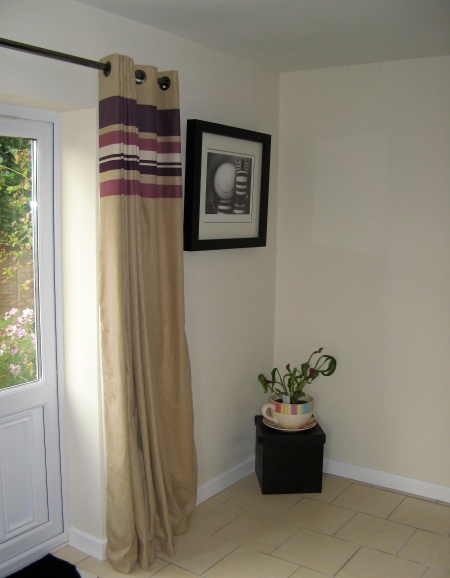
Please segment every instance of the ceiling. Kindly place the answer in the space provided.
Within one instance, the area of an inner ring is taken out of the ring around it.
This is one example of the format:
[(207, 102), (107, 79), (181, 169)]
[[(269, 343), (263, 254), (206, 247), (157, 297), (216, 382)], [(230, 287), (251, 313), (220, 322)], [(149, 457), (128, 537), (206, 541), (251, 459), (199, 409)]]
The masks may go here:
[(280, 71), (288, 71), (444, 55), (450, 54), (450, 0), (76, 0), (82, 3), (141, 22), (203, 45)]

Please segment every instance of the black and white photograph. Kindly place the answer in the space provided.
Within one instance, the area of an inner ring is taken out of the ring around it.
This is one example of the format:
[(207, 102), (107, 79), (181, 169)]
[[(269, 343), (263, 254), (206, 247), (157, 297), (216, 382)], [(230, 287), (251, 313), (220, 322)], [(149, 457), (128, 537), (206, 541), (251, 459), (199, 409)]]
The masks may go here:
[(253, 173), (254, 160), (252, 156), (239, 156), (219, 151), (208, 151), (207, 156), (206, 190), (205, 209), (205, 222), (250, 222), (252, 215), (251, 211), (252, 203)]

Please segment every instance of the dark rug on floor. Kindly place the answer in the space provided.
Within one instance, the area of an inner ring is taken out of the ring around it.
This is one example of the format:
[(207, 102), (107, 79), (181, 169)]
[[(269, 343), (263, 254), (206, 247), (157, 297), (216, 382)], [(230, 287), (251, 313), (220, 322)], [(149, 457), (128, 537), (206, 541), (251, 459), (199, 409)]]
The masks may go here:
[(77, 571), (75, 566), (65, 561), (48, 554), (48, 555), (24, 568), (9, 576), (9, 578), (80, 578), (80, 575)]

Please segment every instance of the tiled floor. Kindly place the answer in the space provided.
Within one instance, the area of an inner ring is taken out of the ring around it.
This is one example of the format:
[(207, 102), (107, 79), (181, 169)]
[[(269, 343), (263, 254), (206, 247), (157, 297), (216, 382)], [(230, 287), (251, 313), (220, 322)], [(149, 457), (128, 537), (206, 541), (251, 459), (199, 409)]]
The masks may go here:
[[(200, 576), (208, 578), (320, 578), (335, 576), (341, 578), (450, 578), (450, 505), (421, 499), (399, 493), (330, 476), (324, 476), (322, 494), (262, 495), (255, 473), (198, 506), (190, 522), (190, 531), (176, 539), (176, 553), (173, 559), (160, 555), (148, 571), (137, 569), (130, 576), (138, 578), (192, 578)], [(123, 574), (113, 571), (106, 560), (101, 562), (67, 546), (55, 554), (75, 564), (84, 578), (123, 578)]]

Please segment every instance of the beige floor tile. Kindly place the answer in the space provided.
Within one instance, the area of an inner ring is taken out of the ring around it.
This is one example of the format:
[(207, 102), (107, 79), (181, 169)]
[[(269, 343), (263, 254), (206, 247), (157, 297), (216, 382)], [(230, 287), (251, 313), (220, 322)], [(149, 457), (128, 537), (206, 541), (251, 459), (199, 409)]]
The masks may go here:
[(77, 571), (80, 577), (81, 578), (97, 578), (97, 576), (85, 570), (81, 570), (81, 569), (77, 567)]
[(227, 501), (227, 505), (236, 507), (254, 513), (274, 518), (277, 517), (299, 501), (299, 497), (292, 494), (279, 494), (263, 495), (259, 487), (254, 484), (248, 483), (248, 485), (245, 489)]
[(235, 520), (214, 535), (238, 545), (245, 546), (263, 553), (269, 554), (283, 543), (295, 533), (299, 529), (294, 526), (279, 521), (249, 513), (244, 513), (242, 516)]
[(296, 570), (297, 566), (289, 562), (272, 557), (265, 554), (244, 548), (239, 547), (202, 575), (206, 578), (287, 578)]
[(403, 560), (391, 555), (366, 548), (361, 548), (349, 562), (337, 573), (336, 578), (420, 578), (424, 571), (425, 567), (409, 560)]
[(335, 499), (345, 490), (351, 485), (351, 483), (343, 479), (331, 476), (325, 475), (324, 474), (322, 482), (322, 492), (318, 493), (297, 494), (301, 497), (305, 497), (323, 502), (331, 503)]
[(428, 568), (424, 575), (423, 574), (423, 578), (450, 578), (450, 569), (440, 568), (434, 567), (436, 568)]
[(189, 571), (171, 564), (169, 564), (155, 575), (155, 578), (197, 578), (200, 574), (195, 574)]
[(328, 576), (326, 575), (307, 568), (301, 567), (289, 577), (292, 578), (328, 578)]
[(361, 513), (357, 513), (335, 536), (361, 545), (391, 554), (396, 554), (412, 535), (415, 529), (404, 525), (381, 518)]
[(356, 514), (351, 510), (305, 498), (296, 504), (286, 512), (279, 517), (278, 519), (291, 524), (330, 535), (333, 535)]
[(388, 517), (404, 498), (402, 494), (395, 493), (368, 486), (357, 484), (352, 484), (349, 488), (344, 491), (340, 496), (333, 501), (333, 504), (362, 512), (384, 518)]
[(255, 484), (250, 481), (246, 481), (245, 479), (236, 483), (215, 495), (211, 499), (221, 502), (225, 502), (229, 500), (239, 494), (246, 491), (250, 491), (254, 488)]
[(166, 556), (157, 554), (158, 556), (170, 563), (181, 567), (194, 573), (201, 574), (219, 561), (236, 548), (236, 546), (222, 539), (191, 529), (186, 533), (176, 538), (175, 543), (175, 556), (170, 558)]
[(253, 483), (259, 485), (259, 482), (257, 477), (256, 472), (252, 472), (252, 473), (245, 477), (244, 480), (245, 481)]
[(442, 534), (448, 536), (450, 533), (450, 507), (448, 506), (410, 497), (407, 497), (388, 518), (392, 520), (436, 533)]
[(242, 515), (242, 510), (229, 506), (221, 502), (210, 499), (196, 507), (192, 516), (189, 522), (189, 526), (195, 529), (211, 534), (216, 532), (238, 517)]
[[(86, 570), (99, 578), (123, 578), (124, 574), (116, 571), (112, 568), (107, 560), (103, 561), (98, 560), (92, 557), (90, 557), (78, 564), (76, 569)], [(155, 575), (160, 570), (168, 564), (164, 561), (157, 558), (148, 571), (145, 571), (140, 569), (137, 564), (133, 572), (127, 575), (132, 578), (148, 578)]]
[(429, 566), (441, 566), (450, 569), (450, 537), (444, 536), (418, 529), (411, 538), (398, 554), (399, 557), (422, 563)]
[(53, 552), (52, 553), (54, 556), (75, 565), (85, 559), (89, 557), (89, 555), (68, 545)]
[(304, 529), (302, 529), (272, 553), (272, 555), (316, 571), (333, 576), (349, 559), (358, 550), (359, 546), (339, 539)]

